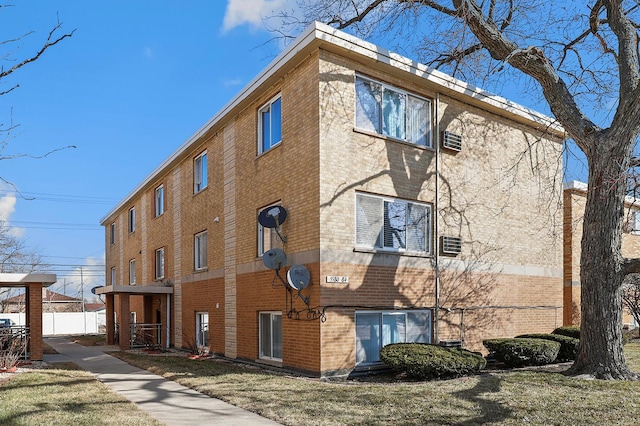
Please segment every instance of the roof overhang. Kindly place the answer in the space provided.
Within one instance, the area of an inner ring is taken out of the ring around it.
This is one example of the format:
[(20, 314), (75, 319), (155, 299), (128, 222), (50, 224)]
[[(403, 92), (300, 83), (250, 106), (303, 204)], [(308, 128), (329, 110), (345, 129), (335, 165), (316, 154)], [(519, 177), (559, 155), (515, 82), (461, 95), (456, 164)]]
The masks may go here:
[(169, 294), (173, 294), (173, 287), (167, 286), (155, 286), (147, 285), (143, 286), (125, 285), (109, 285), (95, 288), (95, 294), (99, 295), (106, 294), (119, 294), (142, 295)]
[(0, 287), (26, 287), (28, 284), (39, 283), (43, 285), (43, 287), (48, 287), (57, 282), (57, 278), (56, 274), (34, 273), (0, 273)]

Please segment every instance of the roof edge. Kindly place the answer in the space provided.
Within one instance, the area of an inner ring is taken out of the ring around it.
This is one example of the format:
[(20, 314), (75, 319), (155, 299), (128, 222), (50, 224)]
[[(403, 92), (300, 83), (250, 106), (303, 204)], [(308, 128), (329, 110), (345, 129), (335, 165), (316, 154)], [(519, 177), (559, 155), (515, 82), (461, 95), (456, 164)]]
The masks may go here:
[(166, 167), (177, 159), (202, 136), (246, 99), (263, 83), (275, 74), (285, 64), (303, 50), (315, 42), (326, 43), (362, 55), (423, 78), (443, 88), (443, 92), (453, 92), (474, 99), (476, 103), (490, 106), (494, 109), (505, 111), (516, 116), (532, 125), (538, 125), (545, 128), (559, 137), (565, 134), (564, 130), (553, 118), (462, 81), (437, 70), (431, 69), (425, 65), (317, 21), (310, 25), (231, 100), (159, 165), (141, 182), (101, 218), (100, 225), (105, 226), (108, 219), (124, 206), (143, 188), (153, 181)]

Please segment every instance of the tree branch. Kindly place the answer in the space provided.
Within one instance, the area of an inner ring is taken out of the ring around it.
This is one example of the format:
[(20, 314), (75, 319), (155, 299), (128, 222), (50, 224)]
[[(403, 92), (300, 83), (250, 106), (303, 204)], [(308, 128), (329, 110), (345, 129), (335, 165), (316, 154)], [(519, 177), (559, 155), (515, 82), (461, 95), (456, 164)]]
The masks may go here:
[(640, 258), (625, 258), (623, 261), (623, 273), (625, 276), (634, 273), (640, 273)]
[(75, 29), (69, 33), (66, 33), (61, 36), (54, 39), (55, 32), (61, 28), (62, 23), (58, 22), (58, 24), (50, 31), (46, 42), (38, 52), (33, 56), (24, 60), (5, 71), (5, 70), (0, 71), (0, 79), (1, 79), (11, 74), (20, 68), (30, 63), (35, 61), (44, 54), (47, 49), (55, 45), (65, 39), (72, 36), (76, 30)]
[[(546, 58), (542, 50), (534, 46), (522, 48), (508, 38), (494, 25), (487, 21), (475, 0), (453, 0), (458, 12), (485, 48), (494, 59), (508, 63), (538, 81), (549, 104), (553, 113), (579, 145), (586, 137), (595, 132), (598, 128), (594, 123), (587, 119), (580, 109), (565, 83), (560, 77), (550, 61)], [(580, 147), (585, 152), (591, 152), (591, 148), (585, 145)]]

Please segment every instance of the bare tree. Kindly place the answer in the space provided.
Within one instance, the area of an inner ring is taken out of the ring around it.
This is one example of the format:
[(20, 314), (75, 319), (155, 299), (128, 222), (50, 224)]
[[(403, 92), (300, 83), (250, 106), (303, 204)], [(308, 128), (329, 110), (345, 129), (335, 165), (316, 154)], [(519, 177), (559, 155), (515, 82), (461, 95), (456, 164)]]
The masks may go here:
[[(25, 66), (38, 60), (47, 50), (73, 35), (76, 30), (66, 33), (62, 31), (62, 23), (58, 20), (57, 23), (50, 29), (46, 38), (33, 53), (27, 54), (24, 56), (16, 56), (16, 52), (20, 52), (20, 49), (27, 39), (36, 35), (35, 31), (28, 31), (0, 41), (0, 96), (5, 96), (20, 87), (18, 83), (7, 82), (16, 72)], [(7, 146), (11, 140), (12, 133), (18, 125), (13, 120), (13, 114), (9, 113), (9, 118), (6, 122), (0, 121), (0, 160), (6, 160), (21, 157), (42, 158), (52, 153), (69, 147), (55, 149), (40, 155), (36, 155), (25, 153), (12, 154), (10, 155), (5, 154)], [(6, 4), (0, 4), (0, 12), (4, 9), (14, 6)], [(0, 180), (12, 186), (15, 186), (4, 177), (0, 177)]]
[[(42, 258), (38, 251), (27, 247), (24, 242), (12, 234), (4, 221), (0, 220), (0, 273), (32, 272), (41, 267), (42, 267)], [(12, 288), (0, 288), (0, 312), (6, 311), (6, 300), (11, 297), (18, 294), (18, 289)]]
[(581, 250), (581, 345), (579, 355), (570, 373), (606, 379), (638, 379), (627, 367), (623, 352), (621, 323), (622, 309), (622, 282), (627, 273), (640, 272), (640, 259), (625, 258), (620, 251), (624, 212), (624, 198), (628, 188), (629, 171), (640, 164), (633, 154), (640, 134), (640, 63), (639, 56), (640, 3), (636, 0), (593, 0), (589, 2), (553, 2), (538, 0), (343, 0), (298, 0), (299, 13), (282, 17), (292, 25), (305, 25), (312, 20), (320, 20), (340, 29), (347, 29), (367, 38), (382, 38), (390, 43), (397, 39), (400, 51), (409, 50), (427, 64), (474, 83), (493, 88), (516, 82), (530, 92), (535, 89), (542, 95), (553, 115), (586, 157), (588, 168), (588, 190)]

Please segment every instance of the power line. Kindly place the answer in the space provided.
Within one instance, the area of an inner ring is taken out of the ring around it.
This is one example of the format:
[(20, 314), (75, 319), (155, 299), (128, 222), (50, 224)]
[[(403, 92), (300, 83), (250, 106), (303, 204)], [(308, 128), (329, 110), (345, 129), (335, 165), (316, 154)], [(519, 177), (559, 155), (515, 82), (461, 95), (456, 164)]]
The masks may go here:
[(108, 205), (117, 202), (117, 198), (113, 198), (90, 196), (78, 195), (52, 194), (32, 192), (26, 192), (11, 190), (0, 190), (0, 197), (5, 196), (11, 196), (31, 201), (46, 201), (85, 204), (99, 204)]
[(95, 224), (80, 224), (72, 223), (50, 222), (17, 221), (12, 220), (7, 224), (13, 227), (17, 227), (27, 229), (43, 229), (64, 230), (87, 231), (96, 231), (101, 230), (102, 226)]

